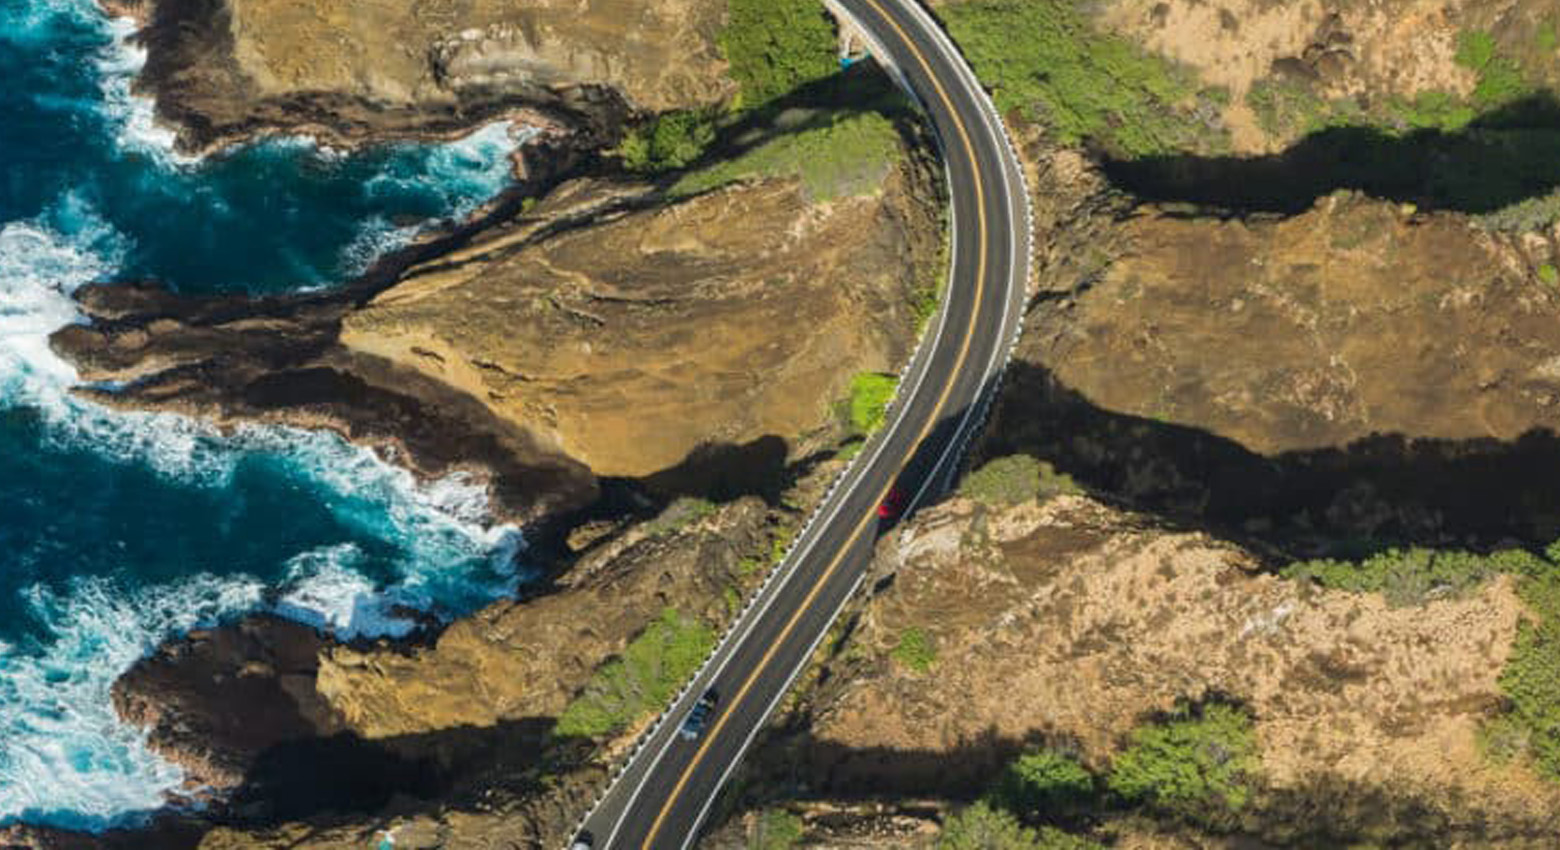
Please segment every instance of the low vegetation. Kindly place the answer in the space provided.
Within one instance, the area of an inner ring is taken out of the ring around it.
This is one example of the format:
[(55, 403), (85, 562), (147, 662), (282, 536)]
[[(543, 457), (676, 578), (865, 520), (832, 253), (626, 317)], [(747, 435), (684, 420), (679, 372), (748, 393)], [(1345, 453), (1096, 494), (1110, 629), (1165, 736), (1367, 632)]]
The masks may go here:
[(979, 801), (948, 818), (939, 837), (938, 850), (1103, 850), (1104, 845), (1084, 837), (1071, 834), (1050, 826), (1033, 827), (1025, 826), (1010, 812), (984, 801)]
[(880, 186), (889, 169), (895, 165), (902, 155), (898, 131), (889, 117), (872, 112), (816, 112), (810, 126), (782, 133), (731, 158), (690, 173), (672, 186), (673, 196), (693, 195), (736, 182), (766, 178), (797, 177), (812, 200), (823, 201), (869, 193)]
[(747, 846), (751, 850), (788, 850), (799, 843), (804, 833), (804, 823), (800, 817), (784, 809), (772, 808), (761, 811), (755, 821), (752, 834)]
[(1395, 605), (1421, 604), (1438, 596), (1459, 594), (1496, 575), (1507, 574), (1517, 578), (1519, 594), (1534, 616), (1521, 624), (1516, 641), (1499, 681), (1509, 703), (1506, 711), (1491, 721), (1484, 735), (1487, 752), (1500, 759), (1527, 758), (1545, 775), (1560, 782), (1560, 544), (1553, 544), (1541, 555), (1523, 550), (1506, 550), (1488, 554), (1417, 549), (1388, 551), (1355, 563), (1340, 561), (1307, 561), (1287, 567), (1282, 574), (1340, 590), (1383, 593)]
[(1533, 569), (1534, 556), (1522, 550), (1508, 550), (1488, 555), (1420, 548), (1386, 550), (1358, 562), (1339, 560), (1313, 560), (1294, 563), (1281, 570), (1285, 577), (1313, 582), (1327, 588), (1357, 592), (1381, 593), (1390, 604), (1401, 606), (1420, 605), (1432, 598), (1459, 595), (1497, 574), (1508, 572), (1523, 574)]
[(1227, 135), (1214, 116), (1223, 90), (1199, 90), (1194, 72), (1148, 53), (1123, 38), (1098, 31), (1071, 0), (971, 0), (939, 7), (938, 12), (983, 82), (992, 89), (998, 107), (1049, 127), (1064, 143), (1096, 142), (1116, 157), (1133, 158), (1182, 151), (1216, 152), (1227, 147)]
[(716, 635), (711, 626), (696, 618), (668, 608), (628, 645), (620, 657), (607, 662), (597, 669), (581, 693), (560, 714), (554, 733), (563, 737), (599, 737), (620, 731), (663, 707), (714, 646)]
[(1455, 61), (1478, 75), (1474, 91), (1466, 98), (1441, 90), (1425, 90), (1410, 98), (1398, 96), (1382, 98), (1368, 108), (1355, 98), (1323, 99), (1308, 82), (1295, 79), (1267, 79), (1254, 85), (1246, 96), (1264, 131), (1279, 139), (1291, 139), (1332, 127), (1374, 127), (1398, 133), (1424, 130), (1461, 131), (1481, 118), (1509, 106), (1535, 93), (1517, 60), (1501, 55), (1492, 34), (1482, 31), (1464, 31), (1459, 37)]
[(685, 168), (699, 159), (716, 137), (718, 115), (712, 110), (679, 110), (662, 114), (630, 129), (617, 150), (625, 168), (636, 173), (653, 174)]
[(878, 373), (858, 373), (852, 379), (849, 397), (844, 406), (845, 417), (848, 425), (855, 434), (863, 437), (875, 432), (884, 424), (887, 407), (892, 400), (897, 386), (897, 377)]
[(655, 518), (649, 521), (644, 527), (646, 533), (651, 536), (663, 536), (683, 530), (694, 523), (715, 513), (717, 509), (715, 504), (705, 499), (694, 497), (679, 497), (670, 504)]
[(1560, 190), (1545, 195), (1521, 201), (1478, 217), (1478, 221), (1488, 229), (1507, 232), (1531, 232), (1549, 228), (1560, 221)]
[(1237, 707), (1216, 702), (1182, 707), (1163, 721), (1135, 729), (1130, 746), (1114, 760), (1107, 782), (1109, 789), (1126, 801), (1140, 803), (1163, 814), (1212, 826), (1227, 825), (1250, 803), (1258, 760), (1250, 716)]
[(1082, 812), (1098, 799), (1099, 784), (1095, 776), (1070, 755), (1043, 747), (1020, 756), (1006, 768), (992, 793), (992, 800), (1030, 823), (1044, 819), (1064, 819)]
[(1057, 495), (1082, 493), (1082, 489), (1071, 476), (1057, 472), (1051, 463), (1020, 454), (994, 459), (964, 477), (960, 484), (959, 492), (964, 496), (992, 506), (1011, 506), (1037, 497), (1044, 499)]
[(902, 632), (896, 645), (890, 654), (899, 663), (908, 669), (920, 674), (928, 673), (936, 660), (936, 650), (931, 637), (923, 629), (911, 627)]
[(1069, 754), (1046, 746), (1024, 753), (1007, 766), (993, 788), (982, 799), (946, 821), (940, 848), (1016, 848), (1020, 850), (1084, 850), (1103, 846), (1089, 837), (1067, 832), (1109, 811), (1128, 815), (1140, 811), (1213, 829), (1233, 828), (1254, 797), (1259, 761), (1250, 718), (1242, 709), (1222, 702), (1181, 705), (1175, 712), (1135, 729), (1129, 745), (1103, 774), (1092, 772)]
[(818, 0), (730, 0), (728, 22), (719, 39), (732, 76), (741, 88), (741, 108), (758, 107), (809, 83), (822, 79), (838, 71), (837, 38), (833, 23)]

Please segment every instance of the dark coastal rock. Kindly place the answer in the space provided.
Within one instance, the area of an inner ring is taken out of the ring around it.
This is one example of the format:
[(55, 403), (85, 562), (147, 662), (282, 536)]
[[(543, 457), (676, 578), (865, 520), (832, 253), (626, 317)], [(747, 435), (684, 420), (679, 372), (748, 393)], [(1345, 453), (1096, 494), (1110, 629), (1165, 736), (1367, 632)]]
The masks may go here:
[(260, 755), (282, 743), (332, 734), (340, 729), (340, 721), (313, 688), (319, 653), (330, 642), (310, 627), (272, 616), (257, 615), (227, 627), (198, 631), (163, 645), (156, 653), (138, 662), (113, 684), (114, 708), (125, 722), (148, 729), (150, 748), (187, 770), (190, 784), (218, 791), (241, 787)]

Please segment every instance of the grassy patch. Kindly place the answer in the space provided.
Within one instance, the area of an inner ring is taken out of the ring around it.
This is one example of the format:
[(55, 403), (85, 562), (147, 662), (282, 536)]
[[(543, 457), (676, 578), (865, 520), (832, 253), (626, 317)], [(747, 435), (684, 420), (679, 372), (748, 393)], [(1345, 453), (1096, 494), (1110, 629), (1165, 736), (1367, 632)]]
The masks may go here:
[(758, 107), (799, 87), (831, 75), (839, 69), (835, 28), (819, 0), (730, 0), (728, 23), (718, 39), (733, 78), (741, 88), (741, 107)]
[(869, 435), (879, 429), (884, 423), (887, 407), (894, 395), (898, 379), (894, 376), (877, 373), (858, 373), (852, 379), (849, 397), (845, 406), (849, 427), (860, 436)]
[(1016, 505), (1038, 496), (1044, 498), (1056, 495), (1081, 493), (1082, 489), (1071, 476), (1056, 471), (1051, 464), (1026, 455), (1012, 455), (992, 460), (965, 476), (959, 487), (960, 494), (992, 506)]
[(717, 114), (709, 110), (680, 110), (662, 114), (631, 128), (616, 151), (626, 169), (637, 173), (652, 174), (685, 168), (695, 162), (715, 139), (717, 132)]
[(878, 189), (889, 169), (903, 156), (898, 132), (889, 118), (872, 112), (856, 113), (831, 112), (819, 114), (819, 125), (779, 135), (732, 158), (684, 175), (670, 190), (675, 197), (693, 195), (736, 182), (767, 178), (799, 177), (810, 199), (822, 201), (868, 193)]
[(705, 499), (693, 497), (679, 497), (670, 504), (655, 518), (649, 521), (645, 526), (646, 533), (652, 536), (663, 536), (678, 532), (698, 521), (714, 514), (717, 509), (715, 504)]
[(1554, 286), (1560, 283), (1560, 270), (1554, 265), (1550, 263), (1544, 263), (1539, 266), (1536, 273), (1541, 282), (1547, 285)]
[(748, 846), (751, 850), (787, 850), (799, 843), (804, 833), (804, 823), (800, 817), (783, 809), (766, 809), (758, 815), (754, 828), (754, 834)]
[(1250, 717), (1240, 709), (1219, 702), (1182, 708), (1162, 722), (1138, 728), (1132, 735), (1131, 745), (1115, 759), (1107, 781), (1110, 789), (1124, 799), (1194, 822), (1215, 825), (1228, 822), (1251, 802), (1253, 777), (1259, 765)]
[[(1203, 116), (1194, 72), (1146, 52), (1124, 39), (1096, 30), (1071, 0), (973, 0), (938, 7), (947, 27), (1004, 112), (1015, 111), (1050, 128), (1066, 143), (1094, 141), (1118, 156), (1130, 158), (1186, 150), (1216, 151), (1227, 147), (1227, 134)], [(1216, 106), (1220, 95), (1209, 92), (1208, 103)]]
[(898, 642), (890, 654), (899, 663), (916, 673), (923, 674), (929, 672), (937, 657), (935, 647), (931, 638), (924, 630), (914, 627), (903, 630)]
[(662, 708), (713, 647), (716, 637), (714, 630), (698, 619), (668, 608), (628, 645), (620, 657), (607, 662), (597, 669), (583, 690), (560, 714), (554, 731), (559, 736), (598, 737), (619, 731)]

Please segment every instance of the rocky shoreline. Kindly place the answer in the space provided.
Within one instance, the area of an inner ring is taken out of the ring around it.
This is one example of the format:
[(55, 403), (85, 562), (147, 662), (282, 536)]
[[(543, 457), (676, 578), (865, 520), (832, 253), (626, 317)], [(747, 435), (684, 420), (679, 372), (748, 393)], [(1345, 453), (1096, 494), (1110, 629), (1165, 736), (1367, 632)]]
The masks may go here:
[[(115, 708), (192, 777), (181, 801), (209, 804), (207, 814), (166, 813), (147, 831), (85, 837), (16, 828), (0, 840), (47, 846), (356, 846), (392, 833), (398, 846), (558, 845), (635, 724), (580, 738), (556, 735), (558, 718), (669, 609), (723, 624), (839, 466), (845, 430), (835, 409), (853, 372), (892, 372), (914, 341), (914, 298), (940, 251), (935, 176), (911, 136), (867, 191), (822, 198), (792, 178), (748, 179), (678, 195), (678, 179), (626, 175), (601, 154), (639, 111), (703, 107), (730, 94), (711, 24), (725, 4), (695, 0), (659, 4), (648, 41), (674, 31), (694, 46), (674, 63), (625, 36), (617, 65), (568, 28), (488, 23), (437, 34), (447, 2), (419, 2), (385, 28), (409, 45), (368, 80), (354, 50), (385, 46), (349, 16), (300, 17), (271, 0), (115, 0), (107, 9), (139, 19), (152, 58), (141, 84), (192, 151), (276, 132), (311, 132), (332, 146), (439, 136), (511, 111), (549, 127), (526, 151), (522, 183), (478, 216), (390, 256), (335, 293), (276, 299), (179, 299), (153, 287), (87, 287), (79, 296), (92, 324), (63, 329), (52, 342), (88, 379), (126, 386), (82, 391), (107, 405), (178, 411), (230, 426), (251, 420), (332, 429), (430, 477), (459, 469), (488, 477), (500, 517), (524, 523), (553, 559), (549, 577), (517, 598), (407, 640), (344, 644), (289, 622), (260, 616), (178, 639), (139, 663), (115, 685)], [(1509, 575), (1405, 610), (1374, 594), (1315, 589), (1272, 574), (1291, 558), (1413, 546), (1541, 548), (1560, 534), (1560, 501), (1545, 495), (1560, 472), (1560, 297), (1554, 290), (1560, 228), (1510, 235), (1463, 214), (1326, 186), (1302, 208), (1280, 214), (1221, 206), (1191, 190), (1150, 203), (1133, 196), (1130, 179), (1014, 113), (1035, 199), (1037, 289), (1013, 369), (973, 465), (1022, 454), (1067, 481), (1054, 499), (1030, 487), (1011, 503), (960, 497), (925, 511), (878, 549), (873, 580), (736, 783), (709, 846), (746, 846), (778, 810), (803, 818), (810, 839), (847, 846), (924, 846), (1020, 752), (1056, 745), (1101, 777), (1143, 723), (1184, 701), (1231, 697), (1251, 712), (1265, 771), (1255, 807), (1217, 829), (1105, 804), (1078, 823), (1122, 848), (1204, 847), (1370, 837), (1541, 845), (1556, 833), (1557, 792), (1525, 764), (1487, 761), (1480, 736), (1507, 703), (1497, 676), (1529, 616)], [(1145, 41), (1182, 38), (1211, 13), (1195, 2), (1156, 12), (1133, 0), (1106, 17)], [(1342, 12), (1318, 31), (1330, 87), (1386, 85), (1344, 58)], [(818, 117), (803, 107), (699, 164), (724, 167)], [(1224, 105), (1241, 150), (1265, 151), (1277, 144), (1240, 102)], [(1337, 812), (1357, 833), (1303, 832), (1316, 811)], [(1294, 166), (1279, 156), (1229, 173), (1271, 178)], [(1214, 158), (1165, 166), (1171, 176), (1232, 167)], [(347, 44), (340, 67), (322, 61), (321, 32)], [(544, 84), (505, 87), (516, 67), (534, 69)], [(1244, 16), (1271, 12), (1263, 3), (1227, 2)], [(1219, 20), (1220, 40), (1249, 38)], [(361, 792), (333, 798), (331, 781)]]

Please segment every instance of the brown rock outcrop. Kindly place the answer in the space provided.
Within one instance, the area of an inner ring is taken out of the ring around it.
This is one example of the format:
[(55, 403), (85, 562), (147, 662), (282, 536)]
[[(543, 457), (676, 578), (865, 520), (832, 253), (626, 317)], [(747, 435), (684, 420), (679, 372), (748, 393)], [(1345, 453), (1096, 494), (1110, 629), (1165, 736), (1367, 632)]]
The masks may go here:
[(897, 174), (884, 193), (812, 204), (794, 182), (768, 182), (729, 188), (657, 209), (632, 212), (529, 244), (513, 244), (501, 233), (407, 274), (400, 283), (345, 319), (341, 340), (349, 350), (389, 360), (457, 387), (599, 474), (642, 477), (675, 467), (703, 443), (744, 444), (771, 434), (791, 438), (820, 426), (856, 371), (890, 371), (907, 356), (910, 338), (909, 294), (936, 238), (933, 222)]
[(715, 40), (725, 8), (718, 0), (633, 0), (629, 2), (531, 0), (519, 4), (494, 0), (327, 0), (302, 4), (283, 0), (121, 0), (107, 6), (111, 11), (132, 13), (146, 24), (141, 34), (150, 54), (141, 85), (156, 97), (159, 115), (179, 129), (184, 147), (204, 149), (267, 132), (304, 132), (346, 144), (390, 136), (446, 135), (493, 117), (536, 109), (533, 120), (550, 118), (609, 138), (629, 107), (657, 110), (708, 104), (723, 98), (730, 88)]
[[(1407, 830), (1446, 829), (1434, 839), (1560, 836), (1560, 792), (1523, 768), (1492, 764), (1479, 749), (1481, 719), (1502, 700), (1495, 680), (1509, 652), (1523, 611), (1508, 580), (1496, 580), (1463, 598), (1437, 600), (1416, 608), (1391, 608), (1378, 596), (1324, 591), (1253, 571), (1253, 557), (1236, 547), (1197, 533), (1168, 532), (1151, 521), (1080, 497), (1065, 497), (998, 510), (958, 499), (925, 512), (881, 547), (875, 569), (895, 579), (864, 607), (853, 641), (820, 691), (804, 748), (782, 750), (786, 760), (809, 754), (808, 783), (818, 793), (863, 788), (963, 795), (980, 791), (1013, 752), (1038, 738), (1070, 742), (1094, 766), (1104, 768), (1134, 725), (1177, 700), (1216, 693), (1242, 701), (1254, 716), (1266, 793), (1303, 811), (1305, 796), (1329, 788), (1340, 830), (1348, 820)], [(908, 628), (922, 629), (936, 652), (926, 673), (895, 660), (890, 651)]]

